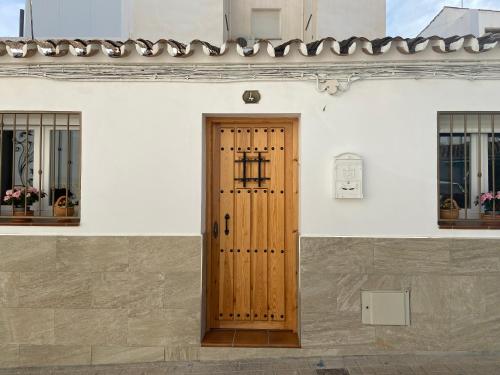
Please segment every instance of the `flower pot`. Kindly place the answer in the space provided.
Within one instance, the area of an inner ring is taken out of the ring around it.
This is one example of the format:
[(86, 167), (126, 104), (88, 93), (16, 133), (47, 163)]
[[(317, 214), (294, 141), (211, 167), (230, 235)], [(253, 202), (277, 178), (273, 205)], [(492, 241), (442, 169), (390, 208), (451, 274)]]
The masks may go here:
[(459, 217), (459, 211), (460, 209), (458, 203), (454, 200), (450, 198), (446, 198), (442, 203), (442, 205), (440, 209), (440, 219), (445, 220), (457, 220)]
[(494, 211), (488, 211), (484, 213), (481, 213), (480, 216), (481, 220), (486, 221), (500, 221), (500, 211), (492, 212)]
[(440, 209), (440, 219), (445, 220), (457, 220), (459, 217), (459, 209), (454, 208), (452, 209)]
[(26, 211), (24, 207), (14, 207), (13, 215), (15, 218), (11, 220), (15, 223), (23, 223), (30, 222), (31, 219), (28, 217), (33, 217), (34, 215), (34, 211), (32, 211), (30, 207), (26, 207)]
[(24, 217), (29, 216), (34, 216), (34, 210), (33, 212), (29, 206), (28, 208), (27, 206), (26, 211), (24, 207), (15, 207), (14, 209), (13, 216), (20, 216)]
[(69, 208), (64, 207), (60, 207), (56, 206), (55, 208), (54, 206), (54, 216), (59, 217), (71, 217), (75, 215), (75, 208), (73, 207), (67, 207)]
[(75, 215), (75, 210), (74, 206), (70, 207), (66, 207), (66, 197), (64, 196), (60, 196), (56, 201), (53, 209), (54, 211), (54, 216), (59, 217), (71, 217)]

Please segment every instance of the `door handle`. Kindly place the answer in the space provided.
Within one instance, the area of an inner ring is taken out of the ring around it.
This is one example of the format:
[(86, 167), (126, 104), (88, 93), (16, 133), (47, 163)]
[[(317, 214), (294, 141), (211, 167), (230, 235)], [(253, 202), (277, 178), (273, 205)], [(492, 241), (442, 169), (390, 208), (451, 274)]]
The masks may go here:
[(225, 230), (224, 232), (226, 236), (229, 235), (230, 231), (229, 230), (228, 224), (230, 217), (229, 213), (228, 215), (227, 213), (225, 216)]
[(214, 238), (217, 238), (218, 236), (219, 229), (218, 224), (216, 221), (213, 225), (213, 234)]

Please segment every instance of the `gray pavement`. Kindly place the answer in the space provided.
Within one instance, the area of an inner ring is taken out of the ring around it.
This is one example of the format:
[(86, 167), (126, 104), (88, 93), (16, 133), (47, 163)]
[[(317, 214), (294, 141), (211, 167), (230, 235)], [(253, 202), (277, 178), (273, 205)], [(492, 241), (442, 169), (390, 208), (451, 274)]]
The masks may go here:
[(432, 355), (426, 354), (371, 356), (328, 357), (320, 358), (292, 358), (230, 361), (184, 362), (166, 362), (120, 365), (96, 366), (56, 367), (20, 369), (0, 369), (0, 375), (61, 375), (65, 374), (84, 375), (181, 375), (185, 374), (200, 375), (206, 374), (223, 375), (371, 375), (500, 375), (500, 353), (478, 354), (438, 354)]

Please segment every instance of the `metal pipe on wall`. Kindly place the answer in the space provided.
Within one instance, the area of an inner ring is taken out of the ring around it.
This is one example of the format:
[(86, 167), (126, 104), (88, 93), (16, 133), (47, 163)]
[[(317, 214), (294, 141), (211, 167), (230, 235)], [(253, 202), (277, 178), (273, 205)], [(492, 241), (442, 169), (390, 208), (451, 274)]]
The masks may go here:
[(25, 13), (24, 9), (20, 9), (19, 12), (19, 37), (24, 37), (25, 18)]

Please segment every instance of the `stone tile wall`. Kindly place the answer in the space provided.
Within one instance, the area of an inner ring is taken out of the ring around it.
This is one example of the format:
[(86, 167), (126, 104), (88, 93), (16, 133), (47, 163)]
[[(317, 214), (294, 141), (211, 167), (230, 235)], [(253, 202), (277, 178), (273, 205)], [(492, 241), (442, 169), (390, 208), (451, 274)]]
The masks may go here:
[(19, 237), (1, 236), (0, 241), (0, 367), (91, 364), (162, 361), (166, 359), (186, 359), (195, 350), (199, 350), (201, 297), (201, 237)]
[[(441, 352), (466, 351), (500, 351), (500, 240), (464, 239), (367, 239), (345, 238), (302, 238), (301, 247), (302, 335), (303, 348), (336, 349), (339, 354), (349, 354), (392, 353), (426, 351)], [(411, 327), (365, 326), (361, 325), (360, 294), (361, 289), (399, 289), (411, 287)]]
[[(258, 349), (200, 348), (201, 296), (201, 237), (22, 237), (0, 236), (0, 367), (97, 364), (202, 359), (223, 359), (416, 352), (500, 351), (500, 240), (430, 239), (306, 238), (301, 239), (301, 319), (302, 349)], [(408, 327), (374, 327), (361, 325), (360, 289), (398, 289), (411, 287), (412, 326)]]

